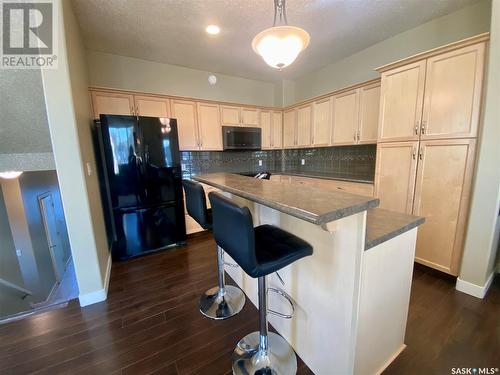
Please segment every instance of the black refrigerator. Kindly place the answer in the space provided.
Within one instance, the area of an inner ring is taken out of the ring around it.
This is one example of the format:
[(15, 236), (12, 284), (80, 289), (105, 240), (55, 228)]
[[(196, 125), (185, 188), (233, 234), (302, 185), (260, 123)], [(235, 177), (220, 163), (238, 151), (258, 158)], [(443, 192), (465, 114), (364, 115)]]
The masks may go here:
[(186, 238), (182, 184), (182, 176), (176, 119), (164, 118), (110, 115), (101, 115), (95, 127), (99, 153), (99, 169), (101, 190), (109, 242), (111, 246), (113, 259), (122, 260), (174, 246), (185, 244)]

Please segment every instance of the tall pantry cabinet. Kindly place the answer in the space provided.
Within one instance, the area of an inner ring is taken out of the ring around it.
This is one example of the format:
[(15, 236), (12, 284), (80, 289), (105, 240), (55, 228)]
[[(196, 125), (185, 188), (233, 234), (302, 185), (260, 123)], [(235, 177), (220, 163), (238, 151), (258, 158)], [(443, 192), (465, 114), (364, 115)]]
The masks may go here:
[(381, 74), (381, 90), (377, 155), (375, 182), (375, 195), (381, 199), (380, 207), (425, 217), (426, 221), (419, 230), (416, 248), (416, 261), (452, 275), (458, 275), (467, 220), (480, 113), (486, 36), (479, 36), (400, 61), (377, 69)]

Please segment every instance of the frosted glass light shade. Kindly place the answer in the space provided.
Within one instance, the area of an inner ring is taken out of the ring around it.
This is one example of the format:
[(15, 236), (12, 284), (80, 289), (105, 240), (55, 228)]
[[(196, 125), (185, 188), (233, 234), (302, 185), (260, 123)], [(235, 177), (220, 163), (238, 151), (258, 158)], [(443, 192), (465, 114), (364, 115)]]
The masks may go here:
[(0, 178), (9, 179), (13, 179), (19, 177), (22, 173), (22, 171), (3, 171), (5, 172), (0, 172)]
[(266, 63), (272, 67), (280, 70), (293, 63), (300, 53), (308, 46), (310, 39), (309, 34), (304, 30), (300, 28), (292, 26), (278, 26), (266, 29), (255, 36), (252, 42), (252, 47), (255, 52), (263, 58)]

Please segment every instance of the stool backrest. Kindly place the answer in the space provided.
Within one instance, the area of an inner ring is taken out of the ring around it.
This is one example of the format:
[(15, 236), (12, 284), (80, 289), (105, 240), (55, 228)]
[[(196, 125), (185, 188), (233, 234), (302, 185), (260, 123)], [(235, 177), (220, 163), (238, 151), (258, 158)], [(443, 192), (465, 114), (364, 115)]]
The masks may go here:
[(251, 274), (257, 265), (255, 250), (254, 230), (252, 216), (248, 208), (244, 206), (240, 206), (230, 199), (216, 192), (209, 192), (209, 199), (212, 207), (213, 221), (213, 233), (216, 243), (235, 260), (244, 271)]
[(183, 185), (185, 193), (186, 199), (186, 206), (188, 214), (205, 229), (212, 225), (208, 212), (204, 190), (201, 184), (194, 181), (188, 180), (183, 180)]

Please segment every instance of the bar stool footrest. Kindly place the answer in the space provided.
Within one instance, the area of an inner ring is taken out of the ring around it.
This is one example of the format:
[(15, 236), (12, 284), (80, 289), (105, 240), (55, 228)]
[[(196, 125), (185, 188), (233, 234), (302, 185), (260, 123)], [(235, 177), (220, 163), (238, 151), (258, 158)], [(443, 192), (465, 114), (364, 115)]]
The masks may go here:
[(267, 289), (268, 292), (273, 292), (279, 295), (285, 299), (289, 304), (291, 309), (291, 313), (290, 314), (286, 314), (270, 309), (267, 310), (267, 313), (270, 314), (286, 319), (290, 319), (294, 316), (295, 312), (295, 307), (292, 298), (286, 293), (283, 290), (275, 288), (269, 287)]

